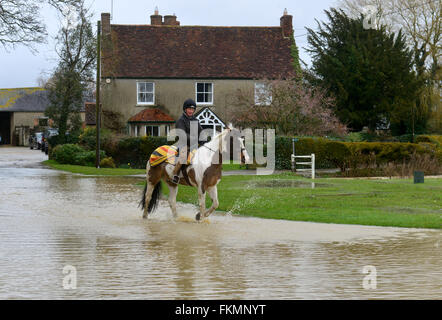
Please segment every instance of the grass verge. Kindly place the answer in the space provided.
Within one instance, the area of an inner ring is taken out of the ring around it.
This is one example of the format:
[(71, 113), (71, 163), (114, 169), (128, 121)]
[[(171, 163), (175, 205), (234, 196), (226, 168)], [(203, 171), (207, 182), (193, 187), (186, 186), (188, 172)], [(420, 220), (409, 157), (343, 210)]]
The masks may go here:
[[(411, 179), (371, 180), (316, 179), (314, 190), (311, 186), (311, 180), (284, 173), (270, 176), (224, 176), (218, 187), (218, 192), (220, 205), (218, 210), (246, 216), (251, 216), (265, 218), (329, 223), (418, 228), (427, 228), (442, 229), (442, 179), (427, 179), (424, 184), (414, 184)], [(195, 188), (180, 186), (177, 201), (198, 204), (197, 192)], [(211, 200), (207, 197), (207, 207), (211, 205)], [(168, 193), (167, 187), (163, 187), (164, 193)]]
[(98, 175), (115, 176), (134, 175), (141, 174), (145, 174), (146, 171), (142, 169), (129, 169), (115, 168), (117, 169), (109, 168), (99, 168), (83, 166), (73, 165), (60, 164), (53, 160), (48, 160), (43, 162), (43, 164), (48, 166), (54, 169), (74, 173), (88, 175)]

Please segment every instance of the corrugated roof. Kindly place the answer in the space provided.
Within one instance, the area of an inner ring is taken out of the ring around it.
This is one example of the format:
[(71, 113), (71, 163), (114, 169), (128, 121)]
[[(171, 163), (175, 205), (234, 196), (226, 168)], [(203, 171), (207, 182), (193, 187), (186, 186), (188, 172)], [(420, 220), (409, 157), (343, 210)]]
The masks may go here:
[(48, 94), (46, 90), (42, 88), (36, 87), (31, 87), (28, 88), (0, 89), (0, 112), (44, 112), (49, 104)]

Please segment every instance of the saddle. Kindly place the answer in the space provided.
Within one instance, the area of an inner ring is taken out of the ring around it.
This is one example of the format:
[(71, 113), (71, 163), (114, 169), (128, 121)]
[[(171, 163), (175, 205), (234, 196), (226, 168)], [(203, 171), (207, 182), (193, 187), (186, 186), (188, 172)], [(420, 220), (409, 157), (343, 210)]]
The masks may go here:
[[(159, 147), (156, 149), (154, 151), (151, 155), (149, 160), (151, 168), (152, 167), (154, 167), (164, 162), (166, 162), (170, 164), (175, 165), (178, 157), (178, 152), (179, 154), (178, 148), (175, 146), (164, 145), (164, 146)], [(195, 149), (190, 152), (189, 153), (187, 160), (187, 165), (190, 165), (197, 150), (198, 149)]]

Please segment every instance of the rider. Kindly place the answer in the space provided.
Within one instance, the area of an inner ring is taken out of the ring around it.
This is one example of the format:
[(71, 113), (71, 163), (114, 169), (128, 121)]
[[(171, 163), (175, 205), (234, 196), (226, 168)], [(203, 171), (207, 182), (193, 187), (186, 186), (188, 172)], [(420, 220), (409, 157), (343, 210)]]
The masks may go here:
[[(197, 148), (206, 141), (200, 141), (199, 138), (202, 128), (198, 120), (194, 116), (196, 109), (196, 105), (195, 101), (191, 99), (187, 99), (183, 105), (183, 112), (182, 116), (178, 119), (175, 125), (176, 129), (181, 129), (186, 133), (187, 137), (187, 144), (181, 144), (179, 152), (180, 157), (176, 160), (178, 160), (173, 171), (173, 178), (172, 182), (178, 185), (179, 179), (179, 170), (181, 169), (182, 165), (187, 163), (187, 158), (190, 151)], [(192, 141), (198, 142), (198, 145), (191, 145), (191, 131), (190, 133), (191, 122), (198, 126), (198, 137), (193, 137)]]

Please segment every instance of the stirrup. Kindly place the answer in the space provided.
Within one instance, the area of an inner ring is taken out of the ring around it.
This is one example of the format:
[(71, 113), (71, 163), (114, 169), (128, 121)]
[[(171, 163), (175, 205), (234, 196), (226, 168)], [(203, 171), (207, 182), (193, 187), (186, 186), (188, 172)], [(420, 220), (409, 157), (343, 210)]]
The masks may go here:
[(176, 175), (172, 178), (171, 182), (175, 184), (178, 184), (179, 183), (179, 179), (180, 179), (178, 175)]

